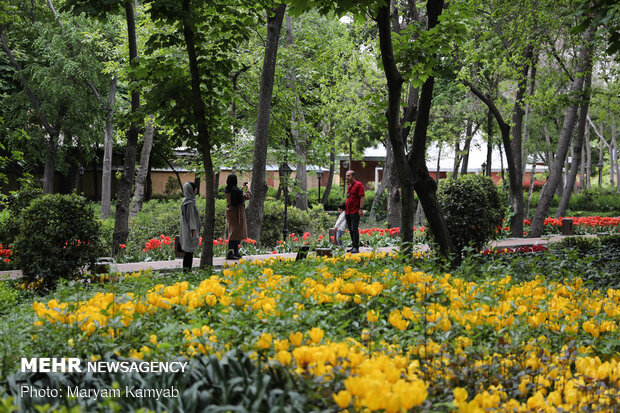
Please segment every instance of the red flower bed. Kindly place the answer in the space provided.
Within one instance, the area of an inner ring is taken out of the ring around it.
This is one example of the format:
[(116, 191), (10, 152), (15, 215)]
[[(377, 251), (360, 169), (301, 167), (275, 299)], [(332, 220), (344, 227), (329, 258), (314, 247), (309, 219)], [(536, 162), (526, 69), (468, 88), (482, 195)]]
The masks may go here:
[(3, 260), (6, 263), (10, 263), (10, 257), (12, 253), (12, 251), (9, 246), (5, 248), (1, 243), (0, 245), (0, 257), (4, 257)]
[(164, 236), (163, 234), (158, 238), (153, 238), (147, 241), (145, 247), (144, 249), (143, 247), (143, 252), (147, 252), (151, 250), (155, 250), (161, 248), (163, 244), (164, 245), (169, 245), (170, 243), (170, 237), (168, 236)]

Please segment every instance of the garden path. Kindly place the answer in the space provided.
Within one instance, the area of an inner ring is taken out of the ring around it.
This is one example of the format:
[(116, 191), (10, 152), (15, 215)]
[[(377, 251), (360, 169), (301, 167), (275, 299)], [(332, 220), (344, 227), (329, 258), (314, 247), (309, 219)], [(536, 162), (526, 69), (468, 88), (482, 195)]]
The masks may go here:
[[(117, 271), (122, 272), (133, 272), (150, 268), (153, 270), (168, 270), (177, 269), (182, 267), (182, 258), (172, 260), (129, 263), (122, 263), (116, 264)], [(548, 243), (560, 241), (567, 236), (557, 235), (538, 238), (512, 238), (491, 242), (489, 245), (496, 249), (511, 248), (516, 248), (524, 246), (543, 245)], [(243, 258), (249, 261), (261, 261), (275, 257), (288, 258), (295, 258), (297, 253), (282, 253), (280, 254), (248, 255)], [(11, 271), (0, 271), (0, 280), (5, 279), (16, 279), (21, 277), (21, 270), (13, 270)], [(222, 267), (226, 263), (233, 263), (236, 261), (227, 260), (223, 257), (215, 257), (213, 261), (214, 267)], [(398, 247), (382, 247), (375, 250), (389, 252), (394, 250)], [(428, 250), (428, 246), (424, 244), (420, 244), (416, 246), (418, 250)], [(195, 258), (193, 262), (194, 269), (199, 266), (200, 258)], [(373, 249), (361, 247), (360, 252), (369, 252)], [(584, 235), (590, 237), (594, 237), (598, 235)]]

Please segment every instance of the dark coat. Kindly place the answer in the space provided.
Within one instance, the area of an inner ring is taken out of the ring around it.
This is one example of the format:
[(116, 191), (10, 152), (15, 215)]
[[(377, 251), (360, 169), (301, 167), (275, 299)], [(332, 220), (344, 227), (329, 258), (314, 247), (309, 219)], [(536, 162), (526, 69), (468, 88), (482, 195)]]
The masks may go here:
[(228, 227), (228, 240), (239, 241), (248, 238), (247, 231), (247, 224), (245, 212), (245, 202), (243, 201), (250, 199), (252, 195), (250, 191), (246, 191), (243, 195), (243, 200), (238, 206), (233, 206), (231, 202), (231, 193), (226, 193), (226, 199), (227, 203), (226, 212), (226, 216)]

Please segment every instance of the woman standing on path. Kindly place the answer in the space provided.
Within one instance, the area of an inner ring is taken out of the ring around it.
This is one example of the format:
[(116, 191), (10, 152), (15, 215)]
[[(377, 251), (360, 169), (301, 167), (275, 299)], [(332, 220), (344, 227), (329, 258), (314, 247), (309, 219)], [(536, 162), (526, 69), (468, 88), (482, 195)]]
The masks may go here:
[(227, 184), (225, 192), (227, 204), (226, 211), (226, 217), (228, 225), (228, 231), (229, 237), (227, 259), (231, 260), (238, 259), (242, 257), (239, 251), (239, 247), (242, 240), (247, 238), (247, 227), (244, 201), (250, 199), (252, 195), (248, 188), (247, 181), (243, 185), (243, 190), (237, 187), (238, 182), (236, 174), (230, 174), (227, 179)]
[(197, 208), (195, 195), (198, 189), (197, 185), (192, 182), (186, 182), (183, 187), (184, 198), (181, 206), (180, 229), (180, 244), (181, 248), (184, 253), (183, 262), (183, 271), (187, 272), (191, 270), (192, 266), (194, 252), (199, 248), (199, 232), (201, 224), (200, 215)]

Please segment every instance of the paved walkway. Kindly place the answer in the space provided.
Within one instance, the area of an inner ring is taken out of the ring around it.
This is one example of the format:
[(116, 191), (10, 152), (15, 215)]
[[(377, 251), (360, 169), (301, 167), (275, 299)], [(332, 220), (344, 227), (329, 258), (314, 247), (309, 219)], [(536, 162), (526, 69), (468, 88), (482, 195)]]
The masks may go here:
[[(141, 269), (145, 270), (149, 268), (153, 270), (170, 270), (182, 268), (182, 258), (172, 260), (114, 264), (117, 272), (135, 272)], [(494, 241), (489, 244), (495, 249), (511, 248), (516, 248), (526, 246), (541, 245), (562, 240), (567, 236), (555, 235), (538, 238), (511, 238), (498, 241)], [(250, 255), (243, 258), (249, 261), (261, 261), (275, 257), (288, 258), (295, 258), (297, 253), (283, 253), (280, 254)], [(21, 270), (13, 270), (11, 271), (0, 271), (0, 280), (5, 279), (16, 279), (21, 277)], [(237, 261), (227, 260), (222, 257), (214, 257), (214, 267), (222, 267), (226, 263), (232, 264)], [(379, 251), (391, 252), (397, 247), (385, 247), (375, 249)], [(428, 246), (424, 244), (420, 244), (416, 246), (418, 250), (428, 250)], [(193, 266), (198, 267), (200, 262), (199, 258), (193, 259)], [(359, 251), (364, 252), (374, 251), (373, 249), (361, 247)], [(595, 237), (598, 235), (585, 235), (589, 237)]]

